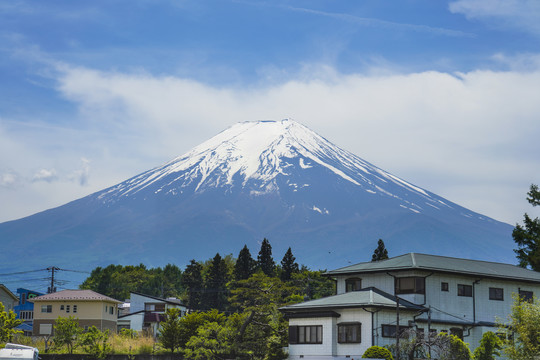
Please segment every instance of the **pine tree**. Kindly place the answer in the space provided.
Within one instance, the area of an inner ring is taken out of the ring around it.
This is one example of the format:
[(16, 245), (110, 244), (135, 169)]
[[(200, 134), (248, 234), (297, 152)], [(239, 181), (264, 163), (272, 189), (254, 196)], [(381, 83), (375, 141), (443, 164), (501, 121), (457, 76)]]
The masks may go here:
[(202, 274), (203, 266), (199, 263), (192, 259), (189, 265), (187, 265), (182, 277), (182, 283), (183, 287), (187, 290), (188, 294), (188, 308), (191, 310), (200, 310), (202, 305), (202, 296), (204, 288), (204, 284)]
[(378, 245), (374, 252), (372, 256), (372, 262), (377, 261), (384, 260), (389, 258), (387, 248), (386, 250), (385, 245), (382, 239), (378, 239)]
[(226, 261), (217, 253), (210, 263), (205, 281), (204, 306), (207, 309), (216, 309), (220, 311), (224, 311), (227, 304), (227, 295), (226, 286), (228, 279)]
[(273, 277), (275, 272), (275, 263), (272, 257), (272, 248), (268, 240), (264, 237), (257, 259), (257, 266), (264, 274), (268, 276)]
[(298, 264), (294, 261), (296, 260), (292, 253), (292, 251), (290, 247), (289, 247), (282, 260), (281, 263), (282, 270), (281, 275), (281, 280), (286, 281), (290, 280), (293, 273), (297, 273), (299, 272), (299, 268)]
[(243, 248), (239, 254), (235, 266), (234, 273), (236, 281), (248, 279), (255, 271), (256, 265), (256, 261), (252, 257), (249, 250), (245, 244)]
[[(514, 251), (517, 255), (519, 262), (519, 266), (524, 267), (530, 266), (531, 270), (540, 271), (540, 218), (531, 219), (528, 214), (524, 214), (524, 226), (517, 224), (512, 234), (513, 239), (518, 246), (518, 249)], [(533, 207), (540, 206), (540, 192), (537, 185), (531, 184), (527, 200)]]

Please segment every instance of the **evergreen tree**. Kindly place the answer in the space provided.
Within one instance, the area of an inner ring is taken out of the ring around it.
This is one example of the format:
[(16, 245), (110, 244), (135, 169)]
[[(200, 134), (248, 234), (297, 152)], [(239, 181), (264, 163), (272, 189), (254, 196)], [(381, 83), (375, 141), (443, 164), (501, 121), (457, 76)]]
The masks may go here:
[(296, 260), (292, 253), (292, 251), (290, 247), (289, 247), (282, 260), (281, 263), (282, 270), (281, 275), (281, 280), (286, 281), (291, 280), (292, 274), (300, 272), (299, 271), (299, 267), (297, 263), (294, 261)]
[(389, 258), (387, 248), (386, 250), (385, 245), (382, 239), (379, 239), (377, 248), (374, 250), (374, 254), (372, 256), (372, 262), (377, 261), (384, 260)]
[(243, 248), (239, 254), (235, 266), (234, 273), (236, 281), (248, 279), (255, 271), (256, 263), (252, 257), (249, 250), (245, 244)]
[(216, 309), (220, 311), (224, 311), (227, 304), (227, 295), (226, 286), (228, 279), (226, 261), (217, 253), (210, 264), (208, 270), (205, 281), (205, 291), (203, 299), (204, 301), (203, 307), (206, 309)]
[(200, 310), (202, 305), (202, 296), (204, 288), (203, 276), (202, 275), (203, 266), (199, 263), (192, 259), (189, 265), (187, 265), (182, 278), (182, 283), (183, 287), (187, 290), (188, 298), (187, 305), (190, 310)]
[(275, 270), (275, 263), (272, 257), (272, 248), (268, 240), (264, 237), (257, 259), (257, 265), (260, 270), (266, 275), (271, 277), (274, 276)]
[[(531, 219), (528, 214), (524, 214), (524, 226), (517, 224), (513, 231), (512, 236), (519, 248), (513, 251), (517, 254), (520, 267), (529, 267), (536, 271), (540, 271), (540, 218)], [(533, 207), (540, 205), (540, 192), (537, 185), (531, 184), (527, 200)]]

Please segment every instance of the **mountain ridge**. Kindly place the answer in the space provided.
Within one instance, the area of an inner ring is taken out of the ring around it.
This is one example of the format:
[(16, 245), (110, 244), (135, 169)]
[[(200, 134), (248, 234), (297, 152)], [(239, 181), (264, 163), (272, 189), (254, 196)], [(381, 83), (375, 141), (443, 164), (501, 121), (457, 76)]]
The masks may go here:
[[(513, 260), (511, 226), (469, 210), (383, 170), (334, 144), (302, 125), (291, 120), (238, 123), (172, 160), (103, 190), (66, 204), (28, 217), (0, 224), (0, 239), (14, 247), (16, 256), (31, 254), (51, 261), (61, 259), (69, 266), (72, 262), (92, 267), (114, 263), (145, 263), (156, 266), (172, 262), (184, 264), (191, 259), (206, 259), (217, 253), (238, 252), (245, 243), (254, 251), (264, 237), (269, 238), (275, 250), (276, 259), (290, 245), (299, 262), (318, 268), (338, 267), (349, 261), (357, 262), (369, 259), (378, 239), (383, 238), (391, 254), (419, 252), (509, 262)], [(13, 267), (16, 263), (6, 258), (6, 266)]]

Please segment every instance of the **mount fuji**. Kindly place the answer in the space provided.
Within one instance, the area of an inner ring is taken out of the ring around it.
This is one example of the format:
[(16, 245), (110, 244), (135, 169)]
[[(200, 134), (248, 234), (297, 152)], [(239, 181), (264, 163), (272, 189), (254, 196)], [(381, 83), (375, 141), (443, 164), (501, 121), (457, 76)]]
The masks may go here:
[(160, 266), (169, 263), (184, 265), (191, 259), (204, 260), (216, 254), (236, 253), (246, 244), (255, 255), (263, 238), (269, 238), (277, 263), (290, 245), (298, 261), (313, 268), (332, 268), (369, 260), (379, 238), (383, 239), (391, 256), (409, 252), (417, 252), (496, 261), (513, 262), (511, 226), (469, 210), (387, 172), (342, 149), (300, 124), (291, 120), (238, 123), (172, 161), (106, 189), (69, 203), (25, 218), (0, 224), (0, 240), (4, 249), (9, 249), (2, 256), (0, 270), (28, 269), (30, 262), (33, 267), (55, 265), (87, 270), (112, 263)]

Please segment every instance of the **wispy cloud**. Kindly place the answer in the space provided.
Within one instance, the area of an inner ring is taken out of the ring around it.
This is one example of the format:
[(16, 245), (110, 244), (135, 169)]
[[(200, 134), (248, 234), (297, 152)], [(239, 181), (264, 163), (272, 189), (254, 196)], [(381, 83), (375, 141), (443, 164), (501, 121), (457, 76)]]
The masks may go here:
[(11, 170), (0, 173), (0, 187), (11, 188), (12, 188), (20, 184), (20, 176), (15, 172)]
[(72, 173), (69, 178), (73, 181), (79, 182), (80, 186), (87, 186), (88, 184), (90, 172), (90, 160), (89, 160), (85, 158), (81, 158), (81, 165), (80, 169), (77, 170)]
[(287, 5), (264, 2), (250, 2), (242, 0), (237, 0), (236, 2), (251, 5), (265, 6), (279, 8), (286, 10), (331, 18), (356, 24), (357, 25), (368, 27), (373, 27), (394, 30), (419, 32), (452, 37), (475, 37), (474, 34), (465, 32), (458, 30), (430, 26), (419, 24), (415, 24), (395, 22), (374, 18), (362, 17), (345, 13), (331, 12), (307, 8)]
[(32, 181), (35, 182), (39, 181), (52, 182), (58, 180), (58, 177), (55, 169), (41, 169), (35, 173), (32, 177)]
[(469, 19), (478, 19), (486, 21), (496, 27), (512, 27), (540, 36), (540, 1), (536, 0), (458, 0), (450, 3), (449, 8), (451, 12), (464, 14)]

